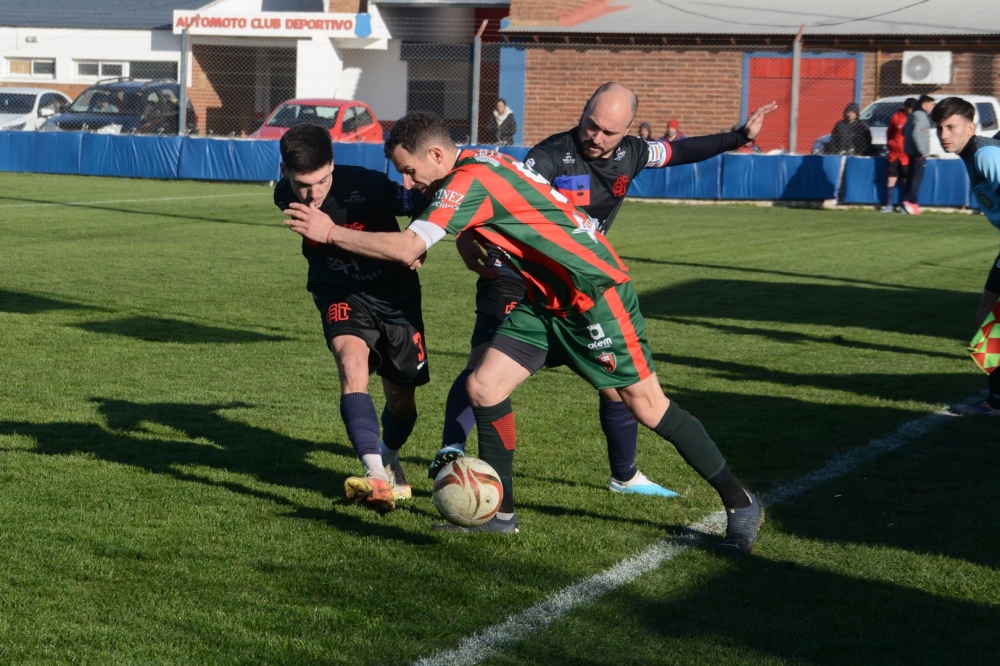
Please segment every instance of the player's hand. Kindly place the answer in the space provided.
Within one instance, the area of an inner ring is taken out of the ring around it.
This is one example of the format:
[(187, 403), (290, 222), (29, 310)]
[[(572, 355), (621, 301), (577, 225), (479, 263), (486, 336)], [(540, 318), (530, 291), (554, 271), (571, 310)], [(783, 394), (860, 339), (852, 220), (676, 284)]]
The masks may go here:
[(456, 239), (456, 248), (462, 258), (468, 269), (486, 278), (495, 279), (499, 278), (499, 274), (496, 269), (488, 265), (488, 260), (487, 255), (481, 246), (470, 238), (468, 234), (461, 234)]
[(760, 107), (749, 115), (744, 126), (744, 130), (748, 139), (753, 140), (759, 133), (763, 126), (764, 116), (776, 110), (778, 106), (776, 102), (771, 102)]
[(427, 253), (425, 251), (422, 255), (412, 262), (408, 266), (411, 270), (415, 270), (421, 267), (424, 263), (426, 259)]
[(322, 212), (319, 208), (297, 202), (289, 203), (289, 208), (283, 212), (289, 217), (282, 223), (296, 233), (310, 240), (320, 243), (327, 243), (329, 236), (334, 224), (328, 215)]

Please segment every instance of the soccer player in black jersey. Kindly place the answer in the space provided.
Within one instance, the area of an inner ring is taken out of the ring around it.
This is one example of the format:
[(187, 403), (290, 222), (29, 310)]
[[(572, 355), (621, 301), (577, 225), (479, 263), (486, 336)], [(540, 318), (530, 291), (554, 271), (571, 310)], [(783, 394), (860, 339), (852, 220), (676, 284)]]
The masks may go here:
[[(634, 178), (645, 168), (658, 168), (698, 162), (735, 149), (754, 140), (762, 127), (764, 116), (778, 107), (774, 102), (756, 109), (738, 131), (672, 141), (649, 141), (626, 134), (639, 106), (636, 95), (624, 85), (611, 81), (599, 87), (586, 104), (577, 127), (548, 137), (530, 150), (524, 164), (547, 179), (562, 194), (593, 218), (600, 233), (607, 234)], [(460, 235), (456, 244), (467, 266), (481, 276), (477, 283), (476, 318), (468, 367), (455, 379), (447, 400), (441, 447), (427, 472), (433, 478), (445, 463), (463, 455), (466, 440), (475, 422), (465, 389), (466, 380), (484, 351), (495, 328), (520, 299), (525, 289), (518, 275), (508, 267), (502, 254), (479, 247)], [(638, 424), (615, 391), (601, 390), (598, 415), (606, 438), (611, 472), (607, 488), (614, 492), (670, 497), (678, 494), (649, 480), (636, 466)]]
[[(415, 388), (429, 381), (422, 317), (420, 284), (416, 272), (396, 262), (373, 259), (303, 238), (302, 251), (308, 263), (307, 287), (322, 318), (325, 338), (338, 366), (341, 388), (340, 411), (350, 441), (366, 470), (365, 477), (349, 477), (344, 484), (348, 498), (383, 513), (393, 510), (397, 501), (409, 499), (412, 495), (399, 461), (399, 451), (411, 433), (416, 419)], [(274, 189), (274, 202), (283, 212), (295, 201), (321, 211), (334, 225), (369, 231), (399, 231), (396, 215), (413, 216), (427, 207), (418, 192), (407, 190), (388, 179), (385, 174), (355, 166), (334, 166), (329, 132), (320, 126), (305, 124), (292, 127), (280, 140), (282, 178)], [(375, 406), (368, 392), (369, 376), (376, 372), (381, 378), (386, 401), (381, 416), (381, 434)]]

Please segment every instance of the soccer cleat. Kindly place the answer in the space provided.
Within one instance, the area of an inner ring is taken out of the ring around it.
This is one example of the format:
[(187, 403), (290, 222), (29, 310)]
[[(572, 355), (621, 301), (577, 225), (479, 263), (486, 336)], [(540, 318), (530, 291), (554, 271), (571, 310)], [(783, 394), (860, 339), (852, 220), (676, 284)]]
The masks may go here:
[(439, 449), (436, 453), (428, 469), (428, 477), (432, 479), (436, 479), (437, 475), (446, 465), (454, 460), (465, 456), (464, 447), (457, 445), (448, 445)]
[(890, 204), (888, 204), (883, 207), (879, 209), (879, 212), (884, 213), (892, 213), (896, 212), (896, 210), (894, 206)]
[(651, 481), (641, 472), (637, 471), (634, 477), (627, 482), (623, 482), (616, 480), (613, 476), (609, 478), (608, 484), (608, 488), (611, 492), (616, 493), (640, 495), (660, 497), (675, 497), (680, 495), (676, 492), (668, 489)]
[(919, 205), (915, 203), (904, 201), (902, 205), (906, 213), (913, 215), (920, 215), (921, 211)]
[(412, 491), (411, 487), (408, 483), (398, 458), (395, 462), (384, 466), (393, 498), (396, 502), (410, 500), (412, 497)]
[(485, 523), (475, 527), (464, 527), (450, 523), (437, 524), (432, 526), (432, 531), (441, 531), (465, 533), (482, 532), (490, 532), (506, 534), (515, 534), (519, 532), (517, 516), (514, 513), (510, 519), (502, 519), (498, 516), (495, 516)]
[(345, 480), (344, 487), (346, 497), (357, 504), (361, 503), (383, 515), (395, 509), (395, 503), (392, 491), (388, 482), (379, 478), (367, 477), (350, 477)]
[(1000, 408), (993, 407), (988, 402), (984, 401), (975, 405), (961, 404), (950, 405), (947, 409), (950, 413), (960, 416), (982, 416), (991, 417), (1000, 416)]
[(737, 553), (749, 554), (754, 547), (760, 525), (764, 523), (764, 509), (754, 494), (748, 493), (751, 503), (747, 508), (726, 508), (727, 522), (725, 537), (719, 545), (720, 549)]

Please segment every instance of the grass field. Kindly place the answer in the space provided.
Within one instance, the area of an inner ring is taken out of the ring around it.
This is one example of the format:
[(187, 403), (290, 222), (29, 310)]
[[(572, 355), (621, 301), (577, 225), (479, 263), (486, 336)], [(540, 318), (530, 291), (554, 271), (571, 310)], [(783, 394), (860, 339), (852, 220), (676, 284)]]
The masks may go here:
[[(664, 391), (703, 421), (742, 481), (774, 500), (754, 554), (740, 559), (715, 553), (716, 537), (696, 538), (689, 529), (721, 508), (713, 491), (655, 436), (642, 432), (638, 463), (646, 474), (683, 494), (672, 501), (611, 495), (594, 391), (564, 368), (542, 371), (513, 394), (520, 434), (516, 473), (520, 535), (437, 535), (426, 465), (437, 447), (446, 392), (469, 350), (474, 282), (446, 238), (421, 270), (432, 382), (417, 392), (421, 417), (402, 458), (416, 495), (411, 505), (382, 518), (342, 500), (342, 480), (361, 471), (339, 419), (336, 368), (323, 346), (317, 314), (304, 288), (305, 263), (264, 186), (0, 174), (0, 664), (358, 664), (451, 663), (520, 664), (996, 664), (1000, 603), (994, 488), (1000, 465), (996, 421), (933, 416), (948, 402), (972, 400), (986, 385), (964, 350), (983, 279), (996, 252), (997, 236), (982, 217), (926, 213), (918, 218), (873, 212), (626, 203), (610, 237), (633, 271)], [(648, 571), (585, 598), (575, 586), (655, 547), (684, 546)], [(840, 455), (856, 463), (844, 473), (808, 480)], [(889, 441), (881, 455), (858, 456), (859, 446)]]

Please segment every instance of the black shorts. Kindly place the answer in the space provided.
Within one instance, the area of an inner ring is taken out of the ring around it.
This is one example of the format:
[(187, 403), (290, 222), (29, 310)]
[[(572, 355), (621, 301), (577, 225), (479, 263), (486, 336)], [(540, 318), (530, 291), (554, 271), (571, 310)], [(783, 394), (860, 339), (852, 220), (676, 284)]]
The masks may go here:
[(332, 292), (314, 292), (312, 296), (321, 316), (325, 338), (329, 347), (333, 338), (343, 335), (351, 335), (363, 338), (371, 351), (369, 355), (369, 373), (377, 373), (380, 377), (401, 385), (421, 386), (429, 382), (429, 371), (422, 319), (418, 311), (409, 313), (411, 322), (403, 324), (386, 322), (369, 306), (355, 299), (342, 297)]
[(496, 279), (480, 277), (477, 282), (476, 303), (476, 320), (471, 339), (471, 345), (472, 349), (490, 341), (496, 328), (504, 321), (523, 296), (525, 292), (525, 285), (520, 278), (503, 277)]
[(906, 166), (902, 164), (900, 160), (890, 158), (887, 167), (887, 177), (897, 177), (905, 176), (906, 170)]

